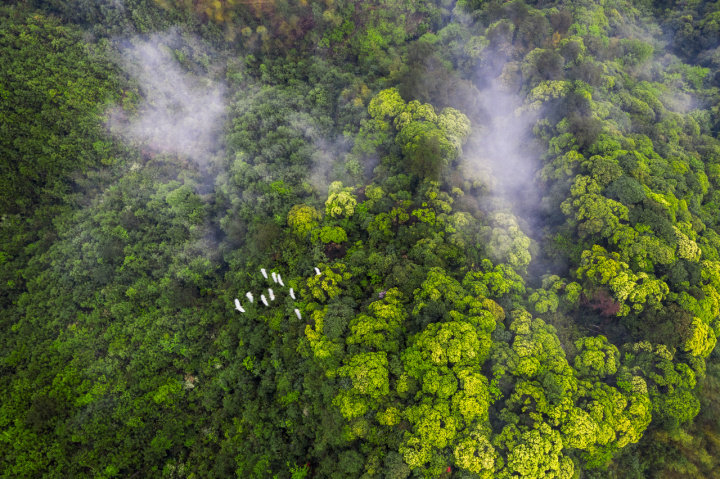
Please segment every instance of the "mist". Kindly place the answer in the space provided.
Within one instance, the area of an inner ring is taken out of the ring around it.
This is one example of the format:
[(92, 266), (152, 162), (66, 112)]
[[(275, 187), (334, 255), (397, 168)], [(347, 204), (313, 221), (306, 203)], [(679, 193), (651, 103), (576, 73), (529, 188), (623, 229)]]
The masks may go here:
[(120, 64), (123, 70), (138, 87), (140, 101), (136, 112), (130, 113), (117, 107), (110, 115), (108, 126), (110, 130), (131, 144), (151, 150), (153, 154), (160, 153), (173, 154), (192, 160), (201, 165), (205, 165), (211, 156), (217, 152), (222, 129), (225, 107), (223, 99), (224, 85), (211, 79), (209, 74), (199, 75), (182, 67), (177, 58), (187, 59), (185, 52), (198, 47), (199, 42), (195, 39), (183, 37), (173, 31), (154, 35), (146, 40), (135, 38), (122, 43), (120, 49)]
[(305, 179), (318, 193), (321, 197), (327, 194), (328, 188), (332, 182), (339, 177), (343, 176), (342, 171), (343, 163), (339, 160), (345, 157), (350, 150), (350, 142), (341, 135), (330, 137), (328, 132), (324, 130), (310, 115), (303, 113), (294, 113), (288, 116), (287, 121), (290, 127), (301, 132), (312, 145), (311, 162)]
[(520, 112), (519, 108), (523, 106), (524, 99), (504, 82), (502, 76), (486, 81), (473, 100), (478, 106), (478, 112), (472, 120), (474, 124), (473, 131), (464, 148), (464, 162), (475, 174), (487, 178), (489, 194), (481, 196), (478, 200), (483, 209), (493, 214), (511, 212), (523, 223), (523, 229), (529, 236), (537, 238), (541, 228), (541, 193), (535, 180), (539, 167), (540, 148), (531, 131), (537, 119), (535, 112)]

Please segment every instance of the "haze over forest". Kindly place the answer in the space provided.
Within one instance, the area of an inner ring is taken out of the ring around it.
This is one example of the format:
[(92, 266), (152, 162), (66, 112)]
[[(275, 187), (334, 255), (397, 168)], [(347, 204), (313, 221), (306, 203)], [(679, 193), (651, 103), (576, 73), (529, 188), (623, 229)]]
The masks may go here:
[(701, 0), (438, 0), (25, 0), (0, 4), (0, 477), (16, 478), (489, 479), (720, 479), (720, 144), (720, 3)]

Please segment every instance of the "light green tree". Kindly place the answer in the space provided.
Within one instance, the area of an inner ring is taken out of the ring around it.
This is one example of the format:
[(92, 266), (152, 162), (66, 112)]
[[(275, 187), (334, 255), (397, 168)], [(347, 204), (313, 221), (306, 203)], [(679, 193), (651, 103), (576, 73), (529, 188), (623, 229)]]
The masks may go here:
[(684, 349), (694, 356), (706, 357), (712, 352), (715, 347), (717, 340), (715, 333), (711, 327), (699, 318), (695, 317), (692, 322), (691, 330), (691, 334), (685, 344)]
[(569, 479), (573, 477), (574, 467), (572, 460), (562, 454), (563, 443), (559, 432), (550, 428), (547, 424), (540, 424), (537, 428), (522, 431), (516, 426), (511, 424), (506, 426), (498, 436), (493, 440), (493, 444), (506, 450), (507, 454), (504, 467), (498, 471), (494, 477), (502, 479), (518, 478), (537, 479)]
[(318, 232), (318, 236), (320, 240), (324, 243), (328, 243), (332, 242), (337, 243), (341, 243), (347, 241), (347, 235), (344, 229), (338, 226), (323, 226)]
[(342, 183), (338, 181), (332, 183), (329, 189), (329, 196), (325, 203), (326, 207), (326, 214), (333, 218), (344, 217), (352, 217), (357, 201), (352, 194), (352, 188), (343, 188)]
[(605, 378), (606, 376), (616, 374), (619, 365), (620, 355), (618, 350), (613, 344), (609, 343), (605, 336), (599, 336), (595, 337), (585, 337), (574, 342), (578, 352), (575, 358), (573, 366), (580, 377), (599, 379)]
[(406, 102), (401, 97), (399, 91), (395, 88), (391, 88), (379, 92), (369, 103), (368, 110), (372, 118), (384, 121), (388, 121), (392, 118), (396, 117), (402, 113), (406, 108)]
[(525, 286), (522, 277), (506, 264), (500, 264), (495, 267), (489, 259), (484, 259), (479, 266), (479, 271), (474, 271), (468, 272), (463, 280), (463, 286), (476, 295), (499, 298), (507, 294), (512, 294), (517, 295), (525, 293)]
[[(508, 478), (515, 474), (532, 474), (513, 461), (515, 442), (505, 442), (509, 436), (516, 438), (539, 430), (548, 431), (545, 438), (556, 437), (555, 465), (567, 463), (566, 450), (577, 449), (586, 461), (597, 466), (607, 462), (615, 450), (639, 440), (650, 421), (651, 406), (645, 381), (636, 374), (623, 369), (624, 376), (618, 375), (618, 388), (610, 386), (603, 381), (618, 371), (616, 350), (603, 338), (585, 338), (579, 342), (579, 352), (576, 362), (579, 367), (577, 371), (570, 367), (553, 328), (523, 311), (513, 311), (509, 330), (513, 335), (511, 342), (494, 344), (492, 356), (494, 377), (493, 384), (504, 383), (508, 375), (516, 378), (512, 390), (503, 403), (504, 407), (500, 416), (507, 424), (500, 435), (492, 440), (501, 457), (507, 458), (504, 473)], [(560, 474), (555, 466), (544, 465), (545, 471), (532, 470), (534, 474)], [(510, 469), (510, 465), (521, 468), (517, 471)]]
[(317, 227), (320, 216), (316, 209), (310, 206), (304, 204), (300, 204), (292, 207), (288, 213), (288, 224), (295, 234), (300, 237), (303, 238), (314, 229)]
[(646, 303), (654, 307), (660, 307), (662, 300), (668, 295), (669, 291), (667, 284), (663, 281), (643, 272), (636, 274), (631, 270), (628, 264), (620, 260), (620, 254), (608, 252), (599, 245), (593, 245), (592, 249), (583, 252), (580, 265), (576, 273), (580, 280), (585, 279), (584, 290), (591, 294), (594, 287), (605, 285), (609, 286), (614, 298), (622, 307), (617, 315), (627, 315), (630, 311), (630, 307), (627, 303), (631, 303), (633, 310), (641, 311)]
[(351, 321), (349, 326), (351, 331), (346, 340), (348, 345), (357, 344), (372, 349), (393, 352), (398, 352), (398, 336), (406, 317), (402, 303), (402, 295), (396, 287), (386, 291), (383, 300), (372, 302), (368, 307), (368, 314), (360, 314)]
[(338, 263), (331, 265), (321, 263), (317, 266), (321, 271), (321, 275), (314, 275), (309, 277), (306, 282), (307, 287), (311, 296), (319, 301), (324, 302), (337, 296), (342, 292), (341, 285), (345, 284), (352, 278), (352, 274), (347, 270), (347, 266), (343, 263)]
[(593, 235), (599, 235), (605, 238), (612, 237), (615, 232), (621, 225), (620, 220), (628, 220), (628, 208), (620, 203), (605, 197), (601, 193), (601, 187), (592, 177), (577, 175), (571, 190), (571, 197), (564, 201), (561, 206), (562, 212), (569, 217), (571, 224), (577, 226), (578, 232), (581, 238)]
[(456, 465), (461, 468), (476, 474), (482, 479), (490, 479), (494, 477), (494, 473), (498, 460), (498, 455), (490, 441), (487, 433), (478, 428), (465, 434), (461, 439), (457, 440), (453, 450), (453, 454)]
[(684, 423), (693, 419), (698, 413), (700, 409), (700, 403), (693, 393), (696, 382), (695, 372), (685, 363), (676, 361), (674, 357), (674, 352), (663, 345), (654, 346), (646, 341), (625, 346), (622, 361), (626, 376), (630, 374), (641, 375), (647, 383), (647, 388), (652, 404), (653, 415), (662, 420), (677, 423)]

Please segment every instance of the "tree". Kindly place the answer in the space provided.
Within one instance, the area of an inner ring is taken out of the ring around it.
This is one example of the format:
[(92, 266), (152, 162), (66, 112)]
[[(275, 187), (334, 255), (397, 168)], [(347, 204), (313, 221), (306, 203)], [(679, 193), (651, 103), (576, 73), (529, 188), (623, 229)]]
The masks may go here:
[(522, 273), (530, 262), (531, 258), (529, 250), (531, 243), (530, 238), (523, 233), (512, 215), (504, 213), (497, 213), (492, 220), (492, 226), (482, 228), (482, 233), (486, 238), (487, 244), (486, 248), (491, 259), (497, 263), (506, 262), (517, 272)]
[(346, 341), (349, 345), (356, 344), (363, 346), (368, 349), (381, 350), (389, 352), (398, 352), (398, 337), (406, 317), (402, 305), (402, 295), (396, 287), (386, 291), (383, 299), (372, 303), (367, 307), (370, 315), (362, 314), (355, 317), (350, 323), (351, 334), (347, 337)]
[(407, 161), (410, 170), (421, 178), (427, 178), (431, 180), (438, 180), (441, 174), (455, 157), (456, 151), (453, 145), (447, 138), (445, 134), (432, 123), (412, 122), (403, 128), (395, 141), (402, 147), (402, 151)]
[(495, 477), (502, 478), (518, 477), (523, 478), (549, 478), (568, 479), (573, 477), (574, 467), (571, 458), (562, 456), (561, 452), (563, 444), (559, 432), (551, 429), (545, 424), (541, 424), (538, 428), (526, 431), (521, 431), (514, 425), (507, 425), (493, 442), (508, 451), (505, 467), (499, 471)]
[(628, 209), (623, 205), (600, 194), (601, 190), (596, 181), (589, 177), (577, 175), (571, 189), (572, 199), (567, 199), (561, 206), (563, 213), (570, 217), (571, 225), (577, 225), (579, 235), (583, 237), (597, 234), (606, 238), (611, 237), (621, 225), (620, 220), (628, 220)]
[(602, 379), (609, 375), (615, 375), (619, 367), (620, 354), (616, 347), (608, 342), (606, 337), (602, 336), (595, 337), (587, 337), (579, 339), (575, 343), (578, 352), (575, 358), (573, 366), (580, 377)]
[(326, 207), (326, 214), (333, 218), (346, 217), (350, 217), (353, 215), (357, 201), (352, 194), (352, 188), (343, 188), (342, 182), (337, 181), (331, 184), (329, 190), (329, 196), (325, 203)]
[(699, 318), (695, 317), (692, 321), (690, 329), (690, 336), (687, 340), (684, 346), (685, 351), (689, 351), (693, 356), (706, 357), (714, 350), (717, 340), (715, 333), (711, 327)]
[(339, 407), (344, 417), (350, 419), (364, 415), (368, 409), (374, 409), (381, 398), (389, 394), (388, 362), (386, 352), (368, 352), (351, 356), (347, 362), (337, 372), (338, 377), (349, 377), (352, 381), (352, 388), (348, 390), (341, 390), (332, 403)]
[(493, 446), (488, 439), (487, 434), (480, 430), (476, 430), (465, 434), (463, 438), (458, 440), (453, 450), (453, 453), (456, 465), (463, 469), (476, 474), (481, 478), (488, 479), (492, 477), (496, 468), (496, 464), (499, 458)]
[(674, 361), (674, 353), (662, 345), (654, 346), (646, 342), (642, 342), (625, 346), (621, 364), (626, 368), (625, 377), (630, 372), (640, 375), (645, 378), (653, 412), (662, 420), (672, 424), (685, 423), (691, 420), (699, 413), (700, 403), (692, 391), (696, 383), (696, 376), (692, 369), (685, 363)]
[(304, 204), (300, 204), (292, 207), (288, 213), (288, 224), (297, 236), (304, 238), (314, 229), (318, 226), (318, 221), (320, 217), (319, 213), (312, 207)]
[(338, 226), (333, 227), (329, 226), (323, 226), (318, 233), (319, 239), (324, 243), (342, 243), (348, 240), (347, 235), (344, 229)]
[(635, 274), (626, 263), (621, 262), (618, 253), (608, 253), (602, 246), (594, 245), (592, 250), (583, 251), (581, 267), (576, 272), (579, 279), (587, 279), (584, 289), (587, 293), (591, 293), (593, 286), (608, 285), (613, 293), (615, 300), (622, 306), (617, 315), (625, 315), (629, 313), (631, 307), (625, 302), (630, 302), (635, 310), (642, 311), (645, 302), (654, 307), (659, 307), (662, 300), (669, 294), (669, 287), (662, 281), (644, 273)]
[(562, 79), (563, 74), (564, 58), (558, 53), (552, 50), (548, 50), (537, 48), (527, 55), (522, 65), (522, 70), (523, 76), (531, 85), (542, 81)]
[(371, 100), (368, 107), (368, 111), (373, 118), (382, 121), (388, 121), (400, 115), (406, 108), (407, 104), (401, 97), (399, 91), (394, 88), (382, 90)]
[[(650, 401), (645, 383), (636, 373), (631, 374), (625, 369), (618, 375), (618, 389), (603, 383), (603, 377), (614, 375), (618, 372), (617, 350), (603, 338), (586, 338), (578, 342), (579, 352), (576, 358), (577, 372), (570, 367), (553, 328), (523, 311), (514, 311), (510, 325), (511, 342), (494, 344), (492, 354), (493, 386), (500, 387), (505, 399), (500, 417), (506, 424), (500, 434), (492, 440), (501, 456), (508, 458), (504, 472), (509, 478), (513, 474), (552, 474), (567, 474), (564, 464), (572, 464), (564, 452), (577, 448), (591, 467), (604, 464), (617, 449), (639, 440), (650, 421)], [(543, 431), (543, 447), (532, 439), (533, 447), (552, 448), (552, 453), (545, 449), (546, 458), (527, 458), (528, 465), (520, 465), (514, 459), (528, 453), (529, 445), (515, 449), (522, 436), (528, 440), (538, 431)]]

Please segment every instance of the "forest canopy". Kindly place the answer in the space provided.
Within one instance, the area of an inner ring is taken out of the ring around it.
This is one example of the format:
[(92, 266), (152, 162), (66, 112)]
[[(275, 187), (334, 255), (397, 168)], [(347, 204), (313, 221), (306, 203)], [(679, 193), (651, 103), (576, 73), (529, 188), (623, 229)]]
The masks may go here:
[(27, 0), (0, 9), (0, 477), (335, 478), (527, 478), (720, 478), (720, 118), (720, 6), (712, 2), (635, 0), (577, 1), (485, 0), (395, 1)]

